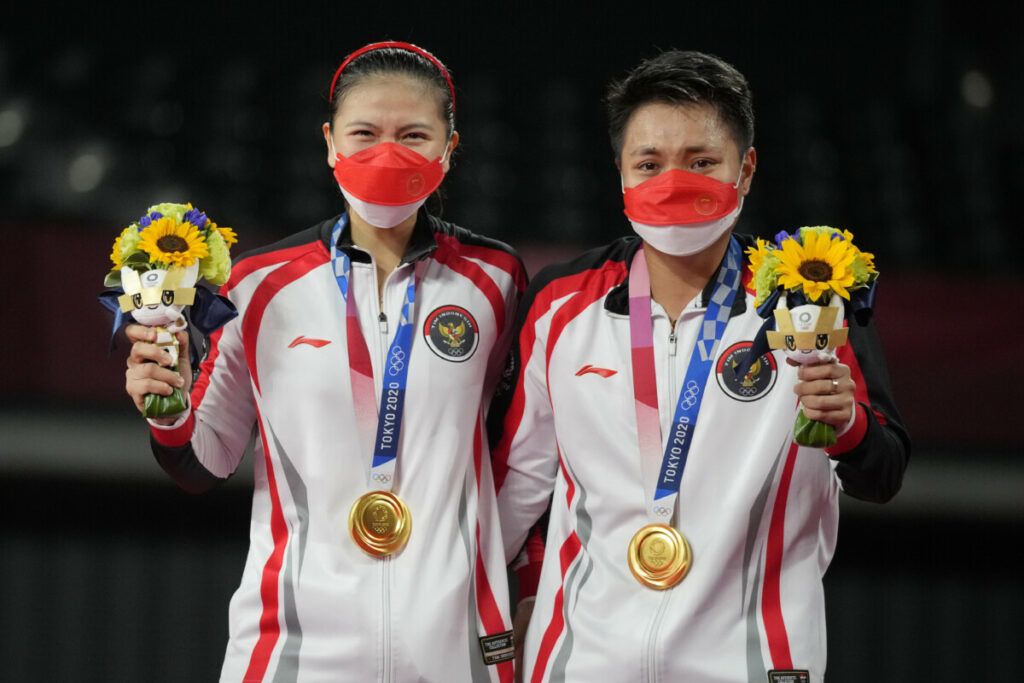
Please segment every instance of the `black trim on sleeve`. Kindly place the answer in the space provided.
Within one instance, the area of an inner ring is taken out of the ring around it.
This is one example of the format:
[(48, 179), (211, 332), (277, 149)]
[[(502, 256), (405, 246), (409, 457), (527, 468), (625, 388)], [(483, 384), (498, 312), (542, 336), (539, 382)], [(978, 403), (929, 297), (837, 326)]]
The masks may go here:
[(180, 447), (171, 447), (160, 444), (150, 435), (151, 449), (158, 464), (179, 487), (190, 494), (199, 494), (211, 490), (228, 479), (215, 476), (201, 464), (197, 458), (190, 443)]
[[(842, 483), (844, 492), (855, 498), (871, 502), (884, 503), (893, 498), (900, 489), (911, 451), (911, 440), (893, 399), (886, 365), (880, 341), (872, 322), (864, 326), (850, 325), (849, 342), (859, 365), (867, 390), (870, 406), (860, 404), (859, 409), (864, 410), (868, 420), (868, 427), (862, 442), (849, 451), (835, 455), (836, 473)], [(876, 412), (884, 417), (885, 425), (876, 418)]]

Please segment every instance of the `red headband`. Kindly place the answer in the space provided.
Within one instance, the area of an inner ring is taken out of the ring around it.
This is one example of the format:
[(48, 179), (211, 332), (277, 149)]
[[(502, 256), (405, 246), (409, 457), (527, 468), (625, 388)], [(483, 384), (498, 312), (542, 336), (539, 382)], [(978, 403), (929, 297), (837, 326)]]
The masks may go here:
[(439, 59), (424, 49), (410, 43), (398, 41), (387, 41), (369, 44), (353, 52), (346, 57), (336, 71), (331, 82), (329, 97), (329, 101), (333, 100), (333, 96), (336, 84), (342, 72), (352, 61), (364, 54), (378, 49), (393, 48), (404, 50), (418, 55), (428, 60), (441, 72), (447, 84), (452, 101), (452, 109), (455, 110), (455, 94), (453, 82), (447, 69)]

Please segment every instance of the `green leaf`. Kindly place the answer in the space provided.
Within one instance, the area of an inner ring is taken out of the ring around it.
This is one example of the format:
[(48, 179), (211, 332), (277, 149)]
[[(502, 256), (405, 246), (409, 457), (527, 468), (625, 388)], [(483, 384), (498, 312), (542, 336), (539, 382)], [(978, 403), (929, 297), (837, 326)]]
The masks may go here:
[(121, 280), (121, 272), (119, 268), (108, 272), (104, 279), (104, 286), (109, 288), (120, 287), (122, 283)]
[(139, 251), (132, 254), (125, 259), (124, 264), (138, 270), (141, 268), (144, 270), (149, 270), (149, 255), (145, 252)]

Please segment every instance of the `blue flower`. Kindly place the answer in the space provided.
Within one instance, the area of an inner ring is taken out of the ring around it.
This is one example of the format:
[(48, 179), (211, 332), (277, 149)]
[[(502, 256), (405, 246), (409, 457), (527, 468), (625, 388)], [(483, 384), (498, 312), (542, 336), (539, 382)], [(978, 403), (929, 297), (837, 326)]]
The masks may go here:
[(151, 225), (152, 221), (158, 220), (164, 216), (159, 212), (154, 211), (147, 215), (146, 215), (139, 219), (138, 224), (138, 229), (140, 232)]
[(192, 224), (201, 230), (205, 227), (208, 220), (206, 214), (194, 208), (192, 208), (185, 213), (183, 217), (183, 221)]
[(775, 240), (778, 247), (781, 248), (783, 242), (792, 237), (784, 229), (775, 235)]

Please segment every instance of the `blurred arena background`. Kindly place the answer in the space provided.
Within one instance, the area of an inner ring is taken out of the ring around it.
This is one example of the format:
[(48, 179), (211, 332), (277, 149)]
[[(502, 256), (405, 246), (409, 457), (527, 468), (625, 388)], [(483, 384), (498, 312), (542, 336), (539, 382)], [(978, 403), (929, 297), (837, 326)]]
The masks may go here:
[(123, 393), (124, 344), (108, 356), (109, 319), (96, 303), (115, 233), (156, 201), (191, 201), (240, 234), (242, 250), (266, 244), (340, 211), (320, 132), (329, 78), (345, 53), (373, 39), (409, 39), (439, 54), (455, 75), (462, 142), (446, 186), (443, 216), (518, 247), (531, 269), (628, 232), (599, 102), (607, 81), (664, 47), (715, 52), (745, 72), (755, 92), (759, 168), (738, 229), (764, 236), (809, 223), (849, 227), (882, 269), (877, 313), (896, 396), (916, 444), (903, 492), (885, 507), (844, 500), (838, 551), (827, 577), (830, 681), (1020, 681), (1024, 583), (1021, 579), (1024, 484), (1020, 427), (1024, 365), (1014, 352), (1023, 336), (1024, 267), (1013, 252), (1024, 226), (1024, 89), (1021, 4), (867, 0), (848, 10), (825, 3), (571, 4), (335, 3), (149, 3), (127, 8), (21, 3), (0, 13), (0, 227), (5, 301), (0, 403), (0, 675), (2, 681), (215, 681), (226, 638), (227, 602), (241, 574), (247, 540), (250, 463), (222, 490), (196, 498), (177, 491), (148, 454), (146, 430)]

